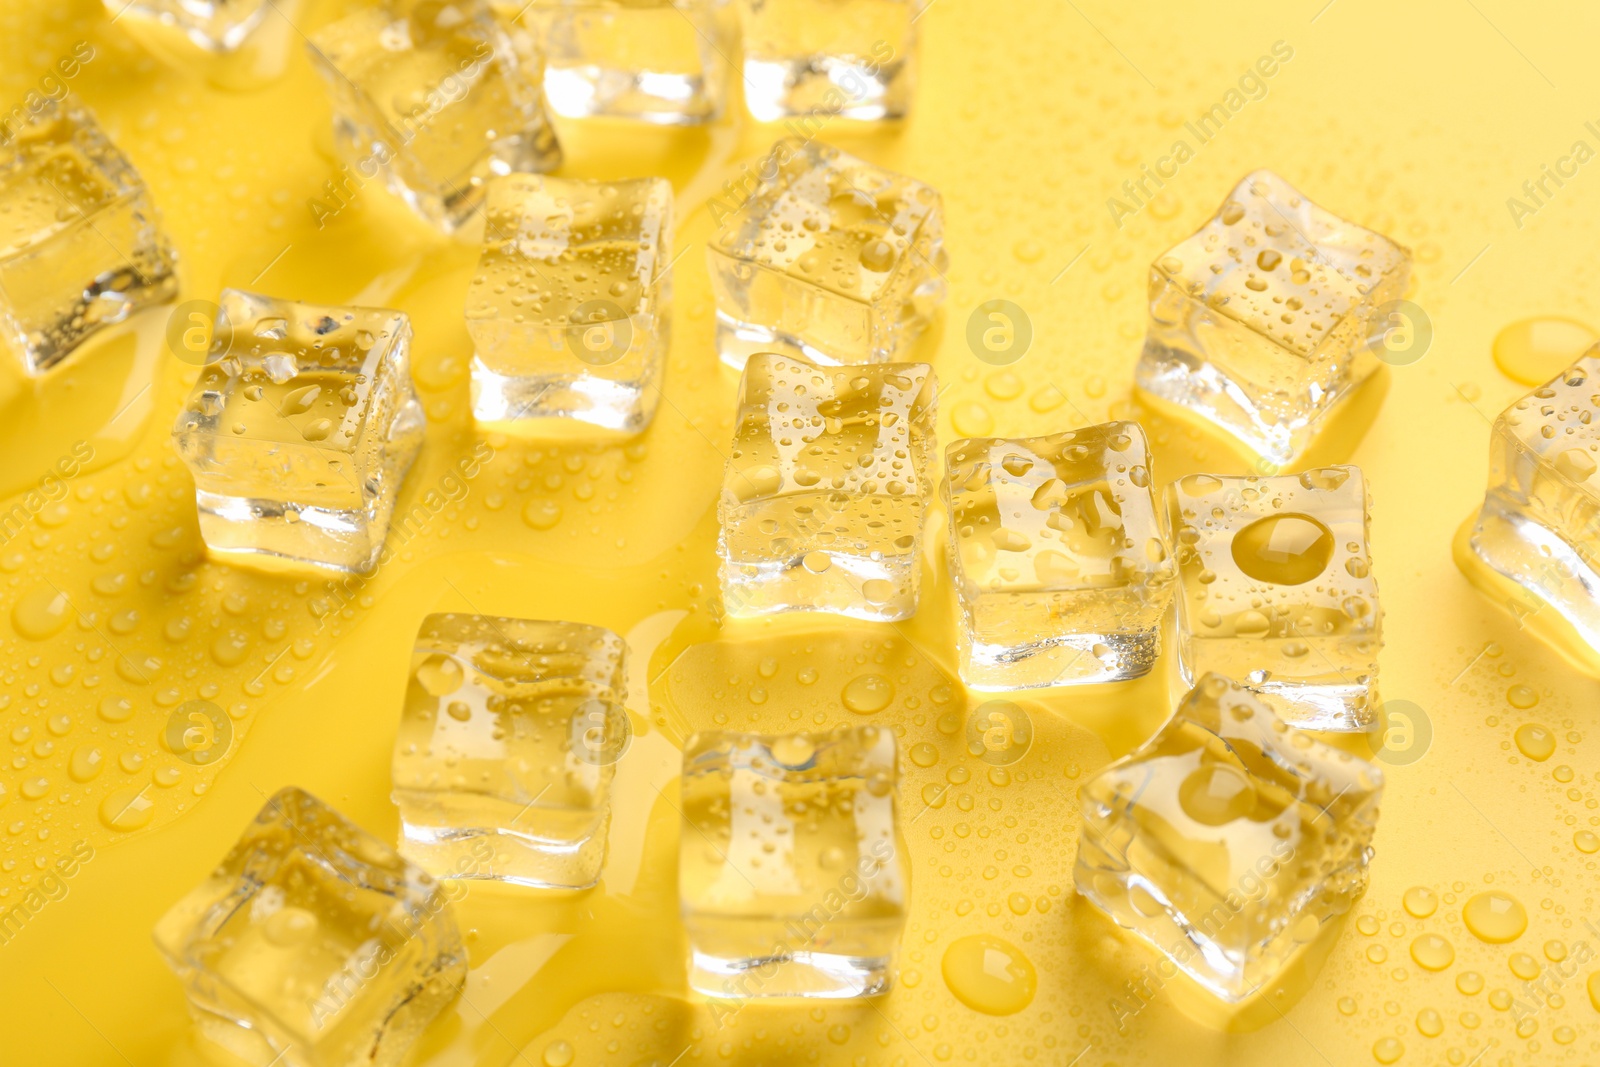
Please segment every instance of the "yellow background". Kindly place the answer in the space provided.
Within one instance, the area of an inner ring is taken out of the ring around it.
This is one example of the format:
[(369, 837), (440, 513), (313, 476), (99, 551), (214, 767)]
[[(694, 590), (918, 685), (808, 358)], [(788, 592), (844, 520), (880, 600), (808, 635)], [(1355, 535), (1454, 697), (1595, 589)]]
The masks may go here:
[[(84, 439), (97, 461), (0, 547), (0, 737), (12, 747), (0, 775), (0, 909), (13, 907), (53, 859), (86, 841), (93, 857), (0, 953), (0, 1061), (21, 1064), (202, 1063), (179, 987), (150, 944), (152, 923), (218, 860), (271, 791), (297, 783), (392, 840), (387, 768), (412, 634), (424, 613), (449, 610), (595, 621), (631, 638), (636, 716), (603, 887), (561, 900), (475, 887), (457, 911), (475, 967), (466, 993), (425, 1038), (426, 1063), (538, 1064), (564, 1040), (579, 1064), (840, 1063), (1371, 1063), (1380, 1038), (1399, 1038), (1403, 1063), (1578, 1064), (1600, 1060), (1600, 1014), (1576, 977), (1522, 1038), (1486, 990), (1520, 990), (1506, 957), (1587, 939), (1600, 879), (1573, 834), (1596, 825), (1596, 688), (1470, 587), (1450, 561), (1450, 536), (1482, 498), (1490, 418), (1528, 389), (1495, 370), (1490, 341), (1506, 323), (1543, 312), (1599, 322), (1600, 162), (1591, 162), (1519, 229), (1505, 203), (1600, 120), (1599, 11), (1576, 3), (1535, 10), (1504, 0), (1117, 5), (1096, 0), (935, 0), (920, 23), (923, 73), (914, 120), (891, 132), (829, 124), (821, 138), (929, 182), (943, 192), (951, 263), (945, 321), (923, 344), (944, 385), (938, 433), (1032, 434), (1137, 414), (1130, 397), (1148, 263), (1209, 216), (1242, 173), (1270, 166), (1327, 208), (1396, 237), (1416, 254), (1414, 298), (1433, 320), (1432, 350), (1363, 393), (1370, 430), (1345, 457), (1365, 468), (1373, 496), (1373, 555), (1387, 619), (1381, 690), (1424, 709), (1434, 736), (1423, 759), (1390, 769), (1369, 892), (1335, 944), (1320, 972), (1229, 1032), (1194, 1022), (1182, 987), (1162, 989), (1118, 1031), (1109, 1001), (1154, 958), (1072, 895), (1077, 779), (1146, 737), (1170, 707), (1164, 679), (1029, 703), (1039, 739), (1005, 781), (971, 758), (938, 718), (966, 698), (954, 687), (949, 590), (926, 569), (923, 612), (902, 626), (715, 627), (714, 508), (736, 377), (716, 363), (703, 246), (712, 226), (701, 204), (777, 135), (740, 114), (693, 132), (561, 122), (569, 175), (667, 175), (680, 196), (674, 344), (656, 424), (633, 445), (552, 447), (491, 438), (495, 458), (373, 578), (340, 602), (319, 581), (259, 576), (204, 561), (189, 478), (171, 452), (167, 429), (194, 371), (154, 340), (101, 345), (35, 391), (0, 378), (0, 482), (19, 494)], [(182, 257), (186, 300), (235, 284), (308, 300), (385, 302), (415, 318), (414, 372), (431, 425), (400, 505), (409, 510), (472, 448), (461, 308), (475, 250), (433, 237), (374, 185), (321, 231), (306, 204), (333, 174), (323, 90), (302, 55), (265, 91), (225, 94), (149, 60), (94, 2), (67, 0), (0, 7), (0, 85), (8, 110), (82, 40), (97, 51), (72, 84), (145, 176)], [(914, 896), (894, 993), (868, 1005), (752, 1007), (721, 1031), (685, 987), (675, 892), (677, 738), (693, 728), (843, 721), (839, 690), (862, 672), (889, 678), (896, 697), (876, 718), (939, 750), (934, 766), (903, 765)], [(1115, 228), (1105, 202), (1281, 40), (1295, 55), (1138, 216)], [(1037, 995), (1015, 1016), (985, 1016), (955, 1000), (940, 973), (948, 943), (975, 932), (1005, 937), (1038, 969)], [(220, 769), (181, 764), (159, 740), (172, 706), (200, 696), (229, 709), (236, 736)], [(997, 297), (1025, 307), (1036, 335), (1030, 354), (1003, 372), (975, 359), (964, 338), (971, 309)], [(1161, 483), (1188, 470), (1243, 471), (1243, 461), (1201, 432), (1147, 417)], [(1489, 947), (1463, 931), (1460, 904), (1490, 884), (1518, 897), (1531, 919), (1517, 944)], [(1457, 962), (1438, 974), (1413, 965), (1406, 949), (1422, 931), (1450, 939)], [(1530, 721), (1555, 731), (1558, 751), (1545, 763), (1519, 756), (1511, 734)], [(57, 632), (31, 625), (53, 587), (73, 604)], [(1425, 921), (1402, 911), (1401, 893), (1421, 884), (1443, 900)], [(920, 798), (961, 766), (971, 775), (930, 811)], [(1426, 1007), (1441, 1013), (1444, 1034), (1428, 1039), (1414, 1022)], [(1459, 994), (1456, 974), (1483, 973), (1486, 993)], [(1527, 710), (1507, 702), (1518, 684), (1538, 694)], [(332, 13), (316, 4), (297, 21), (309, 30)], [(934, 517), (929, 560), (943, 550), (942, 516)]]

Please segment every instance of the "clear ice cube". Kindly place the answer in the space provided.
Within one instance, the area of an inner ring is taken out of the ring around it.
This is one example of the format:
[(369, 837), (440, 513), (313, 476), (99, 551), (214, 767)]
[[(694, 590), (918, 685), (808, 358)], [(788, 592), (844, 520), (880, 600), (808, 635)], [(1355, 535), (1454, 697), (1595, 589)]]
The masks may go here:
[(545, 106), (539, 57), (532, 49), (518, 47), (485, 0), (389, 0), (355, 12), (313, 34), (309, 52), (326, 81), (333, 102), (336, 143), (346, 162), (366, 176), (381, 168), (387, 186), (426, 220), (448, 232), (463, 226), (482, 204), (489, 178), (515, 172), (545, 172), (558, 166), (562, 156)]
[(744, 77), (747, 108), (758, 121), (773, 122), (800, 115), (814, 122), (832, 117), (860, 120), (899, 119), (908, 113), (915, 87), (916, 22), (927, 0), (743, 0)]
[(1360, 468), (1339, 465), (1290, 476), (1254, 477), (1186, 476), (1167, 488), (1166, 509), (1180, 575), (1178, 626), (1180, 663), (1186, 683), (1213, 671), (1230, 675), (1260, 694), (1281, 718), (1308, 729), (1365, 731), (1374, 723), (1382, 615), (1369, 550), (1368, 494)]
[(535, 28), (538, 44), (545, 56), (545, 90), (554, 112), (571, 118), (607, 116), (671, 125), (703, 123), (720, 116), (725, 102), (731, 57), (737, 49), (737, 15), (730, 0), (533, 0), (532, 5), (517, 0), (506, 7), (526, 10), (524, 21)]
[(733, 450), (726, 466), (719, 505), (721, 580), (724, 602), (730, 614), (755, 615), (801, 610), (823, 611), (877, 621), (903, 619), (915, 611), (919, 582), (922, 531), (932, 490), (936, 380), (926, 364), (881, 364), (851, 367), (819, 367), (786, 356), (759, 354), (751, 357), (742, 376)]
[(240, 89), (255, 88), (281, 75), (301, 37), (296, 27), (304, 5), (303, 0), (102, 0), (115, 22), (154, 54), (176, 68), (201, 74), (222, 87)]
[(1279, 466), (1293, 463), (1308, 446), (1332, 410), (1378, 367), (1376, 353), (1390, 320), (1378, 310), (1403, 295), (1410, 275), (1410, 251), (1385, 237), (1323, 210), (1271, 171), (1261, 170), (1244, 177), (1209, 223), (1157, 259), (1150, 272), (1148, 333), (1135, 380), (1149, 394), (1190, 409)]
[(467, 296), (466, 321), (477, 350), (472, 365), (472, 402), (477, 420), (501, 430), (532, 430), (562, 418), (629, 433), (645, 429), (657, 408), (670, 333), (673, 197), (669, 182), (658, 178), (601, 182), (518, 174), (494, 180), (489, 190), (484, 248)]
[(460, 614), (434, 614), (424, 620), (417, 636), (393, 762), (393, 796), (402, 820), (400, 852), (438, 877), (495, 879), (540, 887), (587, 888), (598, 881), (606, 852), (613, 765), (627, 736), (624, 643), (612, 631), (585, 624)]
[(1210, 991), (1227, 1002), (1239, 1002), (1268, 984), (1364, 892), (1384, 778), (1379, 768), (1284, 724), (1256, 695), (1218, 674), (1206, 674), (1154, 737), (1089, 780), (1079, 790), (1083, 822), (1074, 874), (1077, 891)]
[(359, 573), (370, 569), (378, 562), (401, 483), (422, 442), (424, 418), (409, 375), (410, 323), (404, 313), (382, 309), (317, 306), (226, 289), (222, 295), (208, 358), (173, 429), (175, 444), (195, 479), (201, 534), (213, 555), (249, 557), (261, 565), (290, 560)]
[(928, 325), (947, 292), (941, 196), (929, 186), (882, 169), (817, 142), (786, 138), (750, 168), (730, 199), (713, 199), (709, 208), (721, 227), (707, 249), (718, 320), (717, 341), (722, 360), (739, 369), (753, 352), (776, 351), (824, 364), (858, 364), (906, 358), (912, 342)]
[(898, 825), (896, 743), (890, 730), (869, 726), (818, 733), (771, 735), (712, 732), (691, 736), (684, 750), (679, 875), (681, 909), (691, 945), (690, 986), (707, 997), (787, 997), (847, 998), (886, 992), (892, 958), (905, 921), (909, 873)]
[(465, 983), (467, 960), (449, 902), (439, 884), (388, 846), (299, 788), (286, 788), (272, 796), (209, 878), (165, 913), (153, 932), (156, 944), (184, 985), (201, 1033), (248, 1063), (312, 1067), (343, 1067), (353, 1063), (398, 1067), (415, 1040)]
[(1595, 477), (1600, 456), (1600, 423), (1595, 382), (1600, 379), (1600, 349), (1597, 345), (1556, 378), (1514, 403), (1496, 419), (1492, 429), (1488, 491), (1470, 535), (1469, 547), (1487, 565), (1555, 609), (1589, 647), (1600, 651), (1600, 478)]
[(16, 109), (0, 122), (0, 346), (10, 350), (23, 374), (38, 375), (59, 363), (98, 331), (146, 307), (171, 301), (177, 293), (176, 259), (142, 178), (102, 131), (91, 112), (72, 96), (57, 100), (32, 93), (29, 107)]
[(1147, 674), (1160, 650), (1160, 625), (1173, 591), (1174, 567), (1152, 496), (1149, 449), (1142, 429), (1134, 422), (1112, 422), (1054, 435), (1024, 439), (967, 439), (948, 445), (942, 489), (950, 522), (950, 566), (960, 608), (958, 639), (961, 677), (971, 689), (1006, 690), (1129, 679)]

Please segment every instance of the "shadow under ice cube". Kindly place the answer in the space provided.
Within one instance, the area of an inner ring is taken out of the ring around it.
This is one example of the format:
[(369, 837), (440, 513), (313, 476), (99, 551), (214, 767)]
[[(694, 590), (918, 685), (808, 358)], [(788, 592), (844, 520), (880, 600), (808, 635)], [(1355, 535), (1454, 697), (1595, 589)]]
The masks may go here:
[(1154, 737), (1086, 782), (1079, 791), (1083, 822), (1074, 874), (1077, 891), (1223, 1001), (1240, 1002), (1269, 984), (1364, 892), (1384, 777), (1380, 769), (1283, 723), (1259, 698), (1219, 674), (1205, 675)]
[(961, 678), (973, 689), (1006, 690), (1130, 679), (1148, 673), (1160, 649), (1160, 626), (1172, 593), (1174, 568), (1151, 493), (1150, 459), (1144, 433), (1137, 423), (1113, 422), (1034, 439), (960, 439), (947, 447), (943, 490), (950, 522), (950, 568), (960, 608), (958, 639)]
[(417, 1038), (465, 984), (468, 961), (443, 887), (388, 846), (302, 790), (288, 787), (273, 796), (209, 878), (167, 912), (154, 929), (155, 943), (183, 983), (202, 1035), (256, 1067), (346, 1067), (351, 1064), (398, 1067)]
[(892, 958), (905, 921), (909, 872), (898, 826), (896, 742), (891, 730), (873, 726), (773, 736), (710, 731), (692, 736), (684, 747), (679, 878), (681, 907), (691, 946), (690, 987), (706, 996), (724, 998), (783, 997), (849, 998), (887, 992)]
[(1274, 464), (1289, 465), (1304, 452), (1335, 407), (1378, 367), (1376, 353), (1391, 322), (1383, 307), (1402, 296), (1410, 275), (1410, 252), (1392, 240), (1323, 210), (1273, 172), (1261, 170), (1244, 177), (1206, 226), (1158, 258), (1149, 272), (1149, 328), (1135, 380), (1143, 390), (1205, 418)]
[(194, 476), (202, 536), (213, 555), (247, 557), (258, 564), (307, 563), (352, 572), (367, 572), (378, 562), (402, 481), (422, 444), (424, 417), (409, 375), (410, 323), (404, 313), (381, 309), (310, 305), (226, 289), (222, 295), (208, 359), (172, 432), (178, 451)]
[(461, 614), (427, 616), (418, 632), (393, 761), (393, 796), (402, 820), (401, 852), (437, 877), (491, 879), (542, 887), (581, 889), (598, 882), (606, 852), (613, 765), (627, 742), (625, 644), (614, 632), (592, 625)]
[(752, 355), (741, 380), (733, 450), (725, 470), (719, 506), (720, 576), (725, 607), (733, 615), (757, 615), (810, 609), (878, 621), (903, 619), (915, 612), (920, 578), (922, 533), (932, 489), (936, 381), (926, 364), (880, 364), (856, 367), (819, 367), (783, 355)]

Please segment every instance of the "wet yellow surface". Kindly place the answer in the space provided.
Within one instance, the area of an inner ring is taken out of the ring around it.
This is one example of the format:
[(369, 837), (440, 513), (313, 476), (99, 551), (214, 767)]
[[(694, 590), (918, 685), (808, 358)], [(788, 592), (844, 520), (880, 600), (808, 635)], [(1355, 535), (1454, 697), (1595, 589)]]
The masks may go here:
[[(608, 865), (598, 888), (564, 896), (473, 884), (457, 907), (473, 969), (464, 993), (424, 1036), (417, 1062), (432, 1064), (738, 1064), (1593, 1063), (1600, 1059), (1599, 894), (1600, 687), (1550, 647), (1504, 590), (1479, 593), (1452, 562), (1452, 536), (1482, 499), (1491, 418), (1529, 388), (1528, 368), (1600, 318), (1600, 175), (1592, 56), (1600, 14), (1574, 3), (1536, 14), (1502, 0), (1404, 5), (1348, 0), (1145, 8), (1000, 0), (935, 0), (921, 20), (924, 74), (914, 119), (888, 132), (829, 122), (820, 138), (934, 185), (944, 196), (952, 291), (941, 320), (917, 348), (941, 378), (938, 436), (1044, 434), (1113, 418), (1140, 418), (1151, 436), (1157, 488), (1188, 472), (1245, 473), (1249, 464), (1221, 441), (1131, 396), (1149, 262), (1208, 219), (1240, 175), (1266, 165), (1328, 208), (1409, 245), (1432, 346), (1363, 387), (1309, 461), (1360, 464), (1373, 494), (1372, 559), (1386, 612), (1380, 686), (1412, 737), (1395, 739), (1368, 894), (1294, 974), (1228, 1019), (1072, 893), (1079, 780), (1149, 736), (1171, 706), (1170, 654), (1146, 680), (1015, 701), (1032, 717), (1032, 749), (1002, 768), (967, 753), (968, 696), (956, 680), (942, 514), (930, 516), (921, 612), (899, 625), (826, 619), (719, 625), (714, 554), (716, 495), (730, 438), (736, 377), (717, 362), (703, 247), (714, 228), (705, 204), (784, 131), (741, 116), (681, 132), (621, 124), (560, 122), (568, 176), (666, 176), (679, 196), (674, 336), (660, 413), (632, 442), (542, 444), (474, 433), (469, 413), (464, 302), (477, 248), (436, 237), (373, 183), (330, 200), (336, 177), (322, 86), (298, 51), (281, 81), (250, 92), (224, 92), (151, 60), (95, 2), (8, 3), (0, 13), (0, 86), (5, 111), (53, 85), (59, 59), (93, 48), (70, 81), (147, 179), (180, 255), (185, 300), (211, 300), (228, 284), (315, 302), (386, 304), (413, 316), (413, 374), (429, 420), (426, 444), (406, 482), (385, 565), (364, 579), (253, 573), (205, 559), (190, 482), (167, 433), (198, 368), (168, 345), (165, 312), (99, 341), (39, 384), (0, 374), (0, 785), (0, 1060), (25, 1064), (222, 1063), (192, 1034), (182, 993), (149, 940), (156, 918), (213, 867), (269, 794), (295, 783), (384, 838), (398, 833), (388, 774), (414, 632), (425, 614), (448, 611), (590, 621), (628, 637), (635, 739), (619, 769)], [(899, 735), (912, 902), (891, 994), (865, 1004), (763, 1004), (724, 1014), (688, 992), (676, 890), (678, 753), (687, 732), (713, 726), (777, 731), (848, 723), (892, 726)], [(1031, 319), (1032, 347), (1004, 367), (974, 356), (967, 319), (991, 299), (1016, 303)], [(1576, 320), (1567, 330), (1524, 331), (1534, 357), (1494, 349), (1502, 328), (1539, 315)], [(170, 722), (220, 738), (207, 762), (180, 759), (167, 739)], [(1231, 117), (1203, 142), (1185, 125), (1220, 102)], [(1121, 189), (1148, 169), (1172, 174), (1146, 203)], [(294, 18), (309, 33), (338, 5), (310, 4)], [(223, 709), (220, 722), (191, 719), (195, 700)]]

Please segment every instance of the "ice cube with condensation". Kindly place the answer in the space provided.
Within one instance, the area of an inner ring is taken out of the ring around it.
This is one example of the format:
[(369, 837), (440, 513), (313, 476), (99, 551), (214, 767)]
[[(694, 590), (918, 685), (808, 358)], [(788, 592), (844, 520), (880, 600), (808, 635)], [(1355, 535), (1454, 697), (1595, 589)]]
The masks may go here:
[(514, 172), (546, 172), (561, 164), (561, 153), (547, 111), (542, 86), (542, 59), (535, 50), (519, 46), (485, 0), (379, 0), (311, 34), (309, 50), (333, 101), (335, 141), (348, 168), (362, 181), (381, 171), (386, 186), (426, 220), (448, 233), (464, 225), (482, 206), (490, 178)]
[(973, 689), (1004, 690), (1123, 680), (1147, 674), (1160, 650), (1160, 627), (1173, 590), (1174, 566), (1152, 493), (1151, 459), (1144, 432), (1136, 422), (1112, 422), (1041, 437), (961, 439), (947, 446), (943, 490), (950, 526), (949, 560), (960, 612), (957, 635), (962, 679)]
[(305, 6), (304, 0), (102, 0), (114, 21), (148, 50), (175, 68), (203, 76), (220, 87), (241, 90), (256, 88), (282, 75), (302, 36), (297, 28)]
[(1178, 624), (1180, 667), (1188, 683), (1212, 671), (1227, 674), (1261, 694), (1281, 717), (1305, 729), (1366, 731), (1375, 720), (1382, 615), (1369, 544), (1369, 497), (1361, 470), (1352, 466), (1336, 466), (1276, 477), (1189, 475), (1168, 486), (1165, 513), (1173, 537), (1180, 581)]
[(38, 376), (60, 362), (97, 333), (144, 308), (172, 301), (177, 293), (176, 258), (142, 178), (99, 126), (92, 113), (71, 95), (58, 100), (31, 93), (29, 107), (15, 109), (0, 121), (0, 348), (7, 349), (21, 373)]
[(1493, 570), (1530, 593), (1536, 603), (1550, 606), (1585, 645), (1600, 652), (1600, 489), (1600, 389), (1600, 346), (1595, 346), (1555, 378), (1509, 406), (1493, 423), (1487, 493), (1470, 533), (1469, 549)]
[(161, 918), (153, 932), (157, 946), (183, 984), (201, 1034), (247, 1063), (313, 1067), (340, 1067), (353, 1063), (398, 1067), (415, 1041), (465, 984), (468, 963), (448, 896), (440, 884), (389, 846), (301, 789), (290, 787), (273, 794), (218, 866)]
[(798, 997), (845, 998), (886, 993), (907, 909), (910, 867), (899, 828), (897, 755), (894, 733), (883, 726), (773, 735), (713, 731), (696, 734), (685, 744), (681, 785), (682, 826), (678, 870), (680, 905), (691, 948), (689, 985), (699, 993), (714, 998)]
[(401, 814), (401, 853), (439, 878), (493, 879), (540, 887), (584, 889), (598, 882), (606, 852), (613, 770), (628, 741), (625, 649), (621, 637), (602, 627), (577, 623), (449, 613), (426, 616), (417, 634), (393, 757), (393, 799)]
[(646, 428), (657, 409), (670, 334), (673, 197), (669, 182), (661, 178), (597, 181), (517, 174), (495, 180), (490, 186), (483, 250), (466, 299), (466, 321), (476, 349), (472, 364), (472, 395), (475, 418), (502, 431), (535, 432), (559, 419), (632, 434)]
[(718, 511), (720, 572), (724, 603), (730, 614), (753, 615), (810, 610), (881, 621), (905, 618), (916, 609), (920, 577), (922, 533), (933, 487), (936, 381), (928, 364), (896, 363), (824, 368), (787, 356), (760, 354), (750, 357), (741, 380), (733, 446), (725, 469)]
[(745, 96), (748, 109), (759, 122), (776, 122), (790, 119), (818, 125), (836, 118), (871, 121), (905, 118), (911, 107), (916, 86), (917, 21), (930, 0), (742, 0)]
[(732, 56), (737, 52), (738, 16), (731, 0), (523, 0), (498, 5), (510, 15), (523, 11), (522, 21), (534, 29), (537, 45), (545, 57), (544, 87), (553, 111), (571, 118), (614, 117), (667, 125), (691, 125), (719, 118), (725, 105)]
[(719, 228), (707, 249), (717, 313), (717, 341), (722, 360), (739, 369), (753, 352), (774, 351), (826, 364), (856, 364), (907, 359), (912, 342), (928, 327), (947, 293), (942, 199), (926, 184), (870, 164), (819, 142), (792, 138), (778, 141), (763, 158), (750, 164), (707, 206)]
[(1160, 399), (1181, 406), (1238, 439), (1271, 464), (1289, 465), (1307, 449), (1336, 407), (1378, 367), (1376, 352), (1391, 322), (1387, 307), (1402, 296), (1410, 275), (1411, 253), (1393, 240), (1322, 209), (1272, 171), (1260, 170), (1247, 175), (1232, 191), (1215, 216), (1197, 232), (1157, 258), (1150, 271), (1148, 332), (1135, 377), (1140, 388)]
[(1204, 675), (1162, 728), (1139, 748), (1096, 774), (1078, 789), (1083, 821), (1074, 872), (1076, 891), (1224, 1001), (1237, 1002), (1273, 984), (1364, 893), (1384, 775), (1377, 767), (1283, 723), (1257, 695), (1217, 673)]
[(194, 478), (201, 533), (211, 554), (265, 565), (310, 564), (351, 572), (369, 571), (379, 560), (402, 481), (421, 447), (425, 420), (409, 374), (410, 322), (405, 313), (383, 309), (308, 304), (228, 289), (221, 295), (210, 352), (172, 431), (178, 451)]

